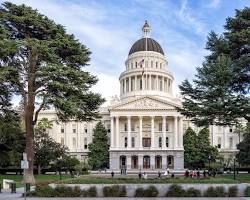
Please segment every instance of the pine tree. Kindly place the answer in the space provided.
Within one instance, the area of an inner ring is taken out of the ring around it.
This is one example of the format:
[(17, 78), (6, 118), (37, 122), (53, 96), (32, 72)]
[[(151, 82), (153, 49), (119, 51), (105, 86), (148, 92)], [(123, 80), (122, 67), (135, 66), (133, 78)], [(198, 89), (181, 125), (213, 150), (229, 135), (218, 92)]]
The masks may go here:
[(223, 35), (219, 36), (213, 32), (209, 33), (206, 49), (210, 51), (210, 53), (206, 58), (202, 66), (198, 68), (196, 77), (193, 81), (193, 84), (186, 80), (179, 86), (184, 99), (183, 108), (179, 111), (186, 116), (191, 118), (196, 125), (201, 126), (213, 124), (220, 125), (234, 125), (238, 123), (240, 118), (245, 118), (249, 123), (250, 119), (250, 99), (248, 94), (250, 87), (250, 59), (249, 55), (250, 49), (250, 41), (249, 37), (250, 23), (250, 8), (248, 6), (242, 10), (237, 10), (235, 16), (227, 19), (225, 27), (226, 30)]
[[(34, 183), (33, 169), (34, 147), (34, 127), (36, 124), (39, 112), (44, 108), (52, 106), (56, 109), (58, 117), (62, 120), (74, 119), (88, 121), (98, 117), (98, 108), (104, 101), (101, 96), (90, 91), (91, 86), (97, 82), (97, 78), (84, 71), (83, 67), (87, 65), (89, 60), (90, 52), (88, 48), (75, 39), (74, 35), (68, 34), (62, 25), (57, 24), (38, 12), (38, 11), (24, 5), (16, 5), (9, 2), (4, 2), (0, 8), (0, 78), (1, 82), (0, 95), (4, 97), (4, 101), (0, 103), (6, 104), (14, 94), (22, 97), (23, 111), (26, 133), (26, 151), (30, 169), (26, 170), (25, 177), (27, 183)], [(1, 109), (7, 106), (0, 107)]]
[(250, 123), (248, 123), (244, 132), (245, 132), (243, 140), (237, 145), (237, 150), (238, 148), (239, 152), (236, 156), (237, 159), (240, 164), (244, 166), (245, 164), (245, 166), (250, 165)]
[(93, 131), (93, 140), (91, 144), (89, 144), (89, 148), (88, 161), (89, 165), (94, 169), (106, 167), (108, 166), (109, 158), (109, 147), (108, 140), (107, 131), (104, 126), (101, 122), (98, 122), (96, 126)]

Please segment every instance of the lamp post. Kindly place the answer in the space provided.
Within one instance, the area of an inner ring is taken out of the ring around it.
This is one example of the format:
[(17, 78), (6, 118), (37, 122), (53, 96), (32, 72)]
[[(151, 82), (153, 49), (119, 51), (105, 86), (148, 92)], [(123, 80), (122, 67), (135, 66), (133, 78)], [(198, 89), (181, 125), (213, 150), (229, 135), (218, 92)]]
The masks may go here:
[(209, 154), (208, 158), (209, 162), (209, 172), (210, 170), (210, 166), (211, 156)]
[(236, 159), (234, 157), (234, 180), (236, 180)]

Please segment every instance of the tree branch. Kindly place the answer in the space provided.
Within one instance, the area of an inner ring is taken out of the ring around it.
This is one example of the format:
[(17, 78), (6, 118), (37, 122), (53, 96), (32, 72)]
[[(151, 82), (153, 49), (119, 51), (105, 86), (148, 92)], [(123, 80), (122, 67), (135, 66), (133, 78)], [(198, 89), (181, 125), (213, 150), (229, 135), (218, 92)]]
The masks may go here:
[(33, 125), (35, 125), (37, 121), (38, 115), (42, 108), (44, 107), (45, 103), (45, 97), (44, 97), (42, 102), (37, 110), (36, 109), (35, 115), (35, 119), (33, 121)]

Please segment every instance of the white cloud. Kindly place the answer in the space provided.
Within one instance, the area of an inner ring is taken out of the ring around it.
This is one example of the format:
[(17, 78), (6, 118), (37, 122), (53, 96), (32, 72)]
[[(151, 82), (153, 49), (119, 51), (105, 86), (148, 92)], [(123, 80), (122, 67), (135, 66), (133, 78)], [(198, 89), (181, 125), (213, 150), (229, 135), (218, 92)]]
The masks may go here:
[(210, 3), (206, 5), (206, 7), (213, 8), (218, 8), (218, 7), (220, 4), (220, 0), (211, 0), (211, 2)]

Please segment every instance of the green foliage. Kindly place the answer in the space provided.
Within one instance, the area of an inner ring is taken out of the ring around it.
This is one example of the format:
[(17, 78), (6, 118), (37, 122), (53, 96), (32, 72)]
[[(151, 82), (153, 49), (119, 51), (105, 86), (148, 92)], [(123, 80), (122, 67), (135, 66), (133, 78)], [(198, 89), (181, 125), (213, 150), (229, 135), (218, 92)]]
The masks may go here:
[(220, 186), (215, 187), (215, 188), (211, 186), (211, 187), (208, 188), (204, 193), (204, 197), (226, 197), (226, 193), (224, 187)]
[(168, 197), (184, 197), (185, 195), (185, 190), (179, 185), (174, 184), (170, 186), (165, 196)]
[(25, 144), (25, 136), (21, 129), (19, 116), (15, 113), (11, 112), (7, 112), (7, 113), (0, 115), (0, 167), (15, 166), (20, 166), (20, 162), (22, 158), (22, 153), (24, 152)]
[(126, 188), (125, 186), (113, 185), (115, 186), (107, 186), (103, 187), (103, 195), (106, 197), (125, 197), (127, 193)]
[(250, 163), (250, 123), (247, 123), (247, 128), (246, 126), (245, 132), (243, 138), (243, 140), (237, 145), (237, 149), (239, 150), (238, 154), (236, 156), (238, 162), (242, 165), (249, 165)]
[(55, 162), (60, 157), (66, 156), (66, 152), (68, 151), (67, 147), (56, 142), (54, 139), (50, 137), (46, 131), (47, 130), (51, 128), (52, 128), (52, 123), (46, 118), (44, 118), (39, 121), (37, 126), (35, 130), (34, 152), (35, 153), (34, 158), (35, 163), (38, 167), (38, 171), (39, 175), (40, 173), (41, 168), (48, 166), (51, 162)]
[(203, 128), (198, 134), (198, 135), (189, 127), (184, 134), (183, 138), (184, 154), (184, 158), (185, 166), (193, 168), (200, 168), (205, 166), (205, 164), (209, 162), (209, 157), (211, 161), (215, 161), (215, 160), (219, 155), (218, 150), (214, 147), (210, 145), (209, 138), (209, 131), (207, 128)]
[(149, 187), (145, 189), (141, 188), (140, 187), (136, 189), (135, 194), (134, 196), (137, 197), (157, 197), (159, 193), (156, 187), (154, 186), (149, 186)]
[(95, 169), (99, 168), (106, 167), (108, 166), (109, 156), (109, 149), (108, 140), (107, 131), (104, 126), (101, 122), (98, 122), (95, 127), (93, 131), (93, 140), (91, 144), (89, 144), (88, 162), (90, 166)]
[(76, 168), (80, 163), (80, 162), (77, 158), (69, 156), (70, 155), (64, 155), (64, 156), (56, 161), (55, 165), (60, 173), (62, 169), (66, 169), (66, 170), (70, 171), (70, 172), (73, 176), (72, 172), (76, 170)]
[(250, 186), (247, 186), (244, 192), (244, 196), (246, 197), (250, 197)]
[(228, 196), (231, 197), (237, 197), (238, 193), (238, 187), (236, 186), (231, 186), (230, 188), (229, 186), (228, 192)]
[(201, 197), (202, 196), (200, 191), (199, 190), (192, 187), (190, 188), (188, 188), (185, 193), (185, 197)]
[(72, 187), (61, 185), (54, 188), (51, 187), (46, 185), (47, 186), (36, 185), (36, 187), (35, 191), (31, 192), (29, 192), (27, 196), (40, 197), (95, 197), (97, 196), (97, 192), (95, 187), (90, 187), (89, 189), (85, 190), (81, 190), (79, 186)]
[(182, 114), (192, 119), (196, 125), (201, 126), (213, 124), (220, 125), (226, 125), (237, 124), (240, 118), (244, 118), (248, 121), (250, 121), (250, 99), (248, 94), (250, 89), (250, 73), (249, 69), (250, 64), (249, 49), (250, 42), (249, 38), (250, 28), (250, 7), (247, 7), (241, 10), (236, 10), (236, 16), (227, 18), (225, 28), (225, 32), (220, 36), (213, 32), (210, 33), (208, 37), (206, 48), (210, 53), (205, 59), (203, 66), (197, 68), (196, 78), (193, 80), (193, 84), (186, 80), (179, 86), (184, 99), (183, 106), (180, 110)]

